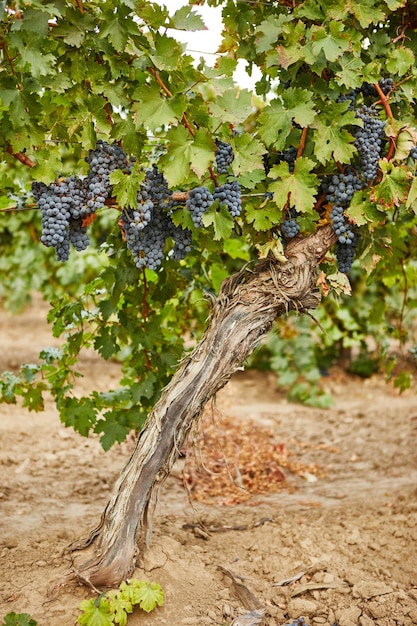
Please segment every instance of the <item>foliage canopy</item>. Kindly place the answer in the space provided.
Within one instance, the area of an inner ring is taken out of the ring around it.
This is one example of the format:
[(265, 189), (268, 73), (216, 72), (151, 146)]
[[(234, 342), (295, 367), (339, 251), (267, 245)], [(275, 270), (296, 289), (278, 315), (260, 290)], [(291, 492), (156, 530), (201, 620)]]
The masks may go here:
[[(394, 83), (388, 94), (377, 90), (372, 97), (359, 94), (359, 106), (374, 104), (384, 122), (384, 150), (376, 178), (355, 193), (346, 215), (361, 232), (356, 262), (350, 278), (358, 293), (340, 310), (336, 300), (351, 291), (332, 254), (323, 259), (320, 281), (324, 294), (331, 293), (318, 317), (329, 334), (320, 340), (322, 353), (333, 354), (338, 341), (362, 345), (373, 328), (391, 329), (392, 338), (416, 342), (411, 330), (417, 295), (416, 235), (417, 213), (416, 161), (409, 154), (417, 142), (416, 117), (417, 71), (417, 5), (414, 0), (283, 0), (270, 2), (209, 0), (205, 4), (222, 7), (223, 39), (214, 67), (193, 59), (174, 33), (206, 28), (196, 9), (202, 2), (192, 2), (171, 14), (167, 7), (147, 0), (53, 0), (24, 2), (0, 2), (0, 124), (1, 128), (0, 271), (4, 278), (0, 293), (11, 309), (20, 307), (34, 288), (53, 302), (49, 317), (55, 336), (66, 336), (61, 350), (44, 348), (39, 362), (2, 375), (2, 401), (15, 402), (18, 395), (29, 409), (42, 409), (44, 392), (52, 391), (64, 422), (86, 435), (92, 430), (101, 434), (104, 448), (124, 439), (131, 428), (139, 428), (184, 351), (184, 337), (198, 337), (209, 312), (207, 295), (215, 295), (223, 278), (260, 255), (286, 255), (281, 225), (293, 205), (303, 234), (309, 234), (328, 221), (331, 208), (323, 201), (322, 180), (356, 165), (355, 129), (362, 125), (351, 106), (350, 93), (389, 77)], [(193, 232), (193, 251), (181, 262), (174, 261), (167, 245), (166, 260), (159, 271), (137, 269), (121, 235), (118, 221), (120, 210), (134, 205), (146, 172), (153, 164), (162, 171), (172, 190), (185, 193), (202, 184), (210, 188), (238, 178), (244, 198), (242, 215), (235, 220), (218, 203), (204, 216), (204, 228), (195, 228), (183, 202), (176, 205), (172, 221)], [(100, 139), (118, 143), (136, 159), (129, 176), (119, 170), (112, 174), (113, 196), (91, 227), (93, 247), (60, 265), (51, 251), (40, 244), (41, 221), (30, 191), (33, 179), (48, 184), (58, 177), (87, 174), (86, 156)], [(110, 391), (92, 391), (88, 397), (76, 396), (77, 354), (91, 346), (105, 359), (116, 358), (122, 362), (120, 387)], [(239, 58), (262, 71), (254, 94), (236, 85), (233, 77)], [(231, 143), (235, 157), (226, 175), (216, 172), (216, 140)], [(297, 152), (293, 169), (280, 156), (291, 148)], [(411, 382), (402, 374), (397, 383), (404, 388)]]

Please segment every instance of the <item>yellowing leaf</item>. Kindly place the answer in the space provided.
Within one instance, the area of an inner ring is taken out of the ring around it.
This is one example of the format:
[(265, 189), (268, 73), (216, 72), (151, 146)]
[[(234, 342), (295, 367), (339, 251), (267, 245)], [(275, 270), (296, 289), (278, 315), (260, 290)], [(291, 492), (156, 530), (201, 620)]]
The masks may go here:
[(390, 74), (396, 74), (402, 77), (415, 63), (415, 58), (414, 54), (410, 48), (402, 47), (396, 47), (390, 50), (388, 56), (386, 65), (387, 69)]
[(337, 293), (342, 293), (346, 295), (351, 295), (351, 286), (347, 275), (341, 272), (337, 272), (327, 276), (327, 280), (333, 290)]
[(164, 593), (161, 587), (158, 583), (149, 583), (133, 579), (128, 582), (132, 592), (132, 603), (139, 604), (140, 608), (146, 612), (150, 612), (157, 606), (162, 606), (164, 602)]
[(104, 597), (100, 597), (96, 600), (92, 599), (82, 601), (79, 607), (83, 614), (76, 619), (81, 626), (113, 626), (113, 620), (109, 612), (109, 601)]

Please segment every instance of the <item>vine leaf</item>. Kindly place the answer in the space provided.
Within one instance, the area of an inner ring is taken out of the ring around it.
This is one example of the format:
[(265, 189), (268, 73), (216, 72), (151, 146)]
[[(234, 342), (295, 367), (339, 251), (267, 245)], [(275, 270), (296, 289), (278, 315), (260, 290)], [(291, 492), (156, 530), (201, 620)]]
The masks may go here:
[(398, 47), (393, 50), (390, 50), (389, 54), (388, 54), (386, 66), (389, 73), (398, 75), (402, 76), (414, 65), (415, 61), (415, 57), (413, 52), (408, 48), (402, 47)]
[(32, 619), (30, 615), (26, 613), (22, 613), (16, 614), (15, 611), (7, 614), (4, 618), (4, 622), (1, 626), (37, 626), (37, 620)]
[(279, 150), (285, 149), (286, 140), (292, 129), (293, 121), (301, 126), (306, 127), (311, 125), (315, 119), (316, 113), (314, 109), (313, 95), (310, 91), (298, 88), (290, 88), (283, 93), (281, 98), (273, 100), (268, 108), (264, 110), (259, 119), (260, 123), (259, 135), (268, 145), (272, 145)]
[(164, 175), (166, 179), (172, 187), (179, 185), (189, 176), (192, 170), (199, 177), (203, 176), (207, 171), (214, 158), (214, 153), (216, 148), (215, 144), (210, 137), (202, 130), (196, 130), (193, 138), (183, 126), (171, 128), (166, 135), (169, 141), (167, 152), (160, 161), (164, 169)]
[(191, 31), (195, 31), (208, 30), (203, 21), (200, 15), (197, 14), (190, 6), (184, 6), (175, 12), (171, 20), (171, 27), (178, 30)]
[(122, 593), (118, 592), (114, 594), (109, 592), (109, 608), (114, 622), (120, 626), (126, 626), (127, 622), (127, 614), (132, 613), (133, 609), (132, 602), (131, 604), (130, 600), (125, 598)]
[(132, 594), (134, 603), (139, 604), (140, 608), (146, 612), (150, 612), (158, 606), (162, 606), (164, 603), (164, 593), (161, 587), (158, 583), (148, 583), (139, 581), (135, 587)]
[(137, 99), (132, 108), (135, 113), (137, 124), (142, 125), (149, 130), (153, 131), (162, 126), (168, 125), (180, 119), (186, 108), (184, 96), (180, 95), (173, 96), (169, 99), (161, 95), (159, 86), (155, 84), (149, 85), (140, 85), (135, 91), (133, 97)]
[(409, 192), (406, 203), (406, 207), (407, 209), (411, 207), (415, 214), (417, 215), (417, 177), (414, 177)]
[(264, 231), (268, 230), (273, 226), (280, 223), (282, 216), (282, 212), (277, 209), (276, 205), (270, 203), (265, 206), (256, 207), (250, 204), (246, 206), (246, 218), (249, 224), (250, 222), (256, 231)]
[(353, 144), (354, 138), (348, 131), (345, 126), (352, 124), (358, 124), (353, 112), (344, 110), (347, 105), (343, 104), (333, 104), (328, 112), (323, 111), (320, 116), (316, 120), (314, 125), (315, 131), (314, 136), (314, 140), (316, 148), (315, 152), (315, 156), (323, 165), (333, 157), (336, 161), (343, 163), (349, 163), (356, 152), (356, 150)]
[(202, 223), (207, 227), (213, 224), (214, 232), (214, 240), (226, 239), (230, 236), (234, 223), (232, 218), (226, 209), (220, 208), (220, 210), (216, 207), (216, 203), (213, 203), (209, 210), (202, 216)]
[(315, 204), (316, 190), (318, 183), (318, 178), (311, 170), (315, 164), (312, 160), (305, 157), (301, 157), (296, 160), (294, 172), (290, 173), (288, 168), (288, 164), (283, 162), (272, 168), (269, 175), (276, 179), (269, 187), (270, 191), (274, 192), (274, 199), (277, 205), (283, 209), (288, 201), (301, 213), (311, 213)]
[(242, 123), (249, 116), (252, 111), (252, 95), (250, 91), (246, 89), (236, 90), (236, 86), (224, 92), (224, 94), (216, 98), (216, 100), (207, 104), (214, 118), (222, 122), (237, 124)]
[(322, 50), (327, 60), (334, 63), (349, 47), (349, 36), (344, 32), (344, 26), (341, 22), (333, 21), (329, 23), (328, 32), (325, 27), (312, 27), (312, 50), (316, 58)]
[(108, 600), (104, 597), (99, 597), (99, 599), (95, 600), (94, 599), (84, 600), (80, 603), (79, 608), (84, 613), (78, 617), (77, 621), (82, 626), (113, 626), (113, 620), (109, 611), (110, 609)]
[(386, 159), (380, 159), (380, 166), (383, 176), (381, 181), (377, 186), (373, 188), (371, 195), (371, 200), (377, 202), (387, 210), (391, 209), (395, 206), (398, 207), (402, 203), (406, 201), (409, 184), (406, 168), (396, 166), (391, 162)]

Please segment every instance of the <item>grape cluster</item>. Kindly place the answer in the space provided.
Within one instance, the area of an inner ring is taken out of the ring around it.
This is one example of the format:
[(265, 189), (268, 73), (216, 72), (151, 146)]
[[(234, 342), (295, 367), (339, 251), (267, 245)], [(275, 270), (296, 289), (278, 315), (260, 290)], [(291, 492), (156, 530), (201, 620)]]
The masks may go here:
[(282, 162), (288, 163), (289, 168), (289, 172), (293, 173), (295, 166), (295, 162), (297, 155), (297, 148), (292, 146), (284, 151), (282, 151), (274, 154), (274, 153), (269, 154), (267, 153), (263, 155), (263, 162), (265, 173), (268, 174), (273, 166)]
[(338, 262), (339, 270), (344, 273), (348, 272), (354, 259), (355, 252), (358, 239), (356, 231), (346, 218), (345, 211), (349, 206), (355, 191), (362, 189), (365, 183), (361, 179), (352, 169), (347, 169), (345, 173), (339, 173), (334, 175), (322, 183), (320, 191), (326, 193), (326, 202), (333, 204), (330, 216), (334, 232), (335, 232), (338, 238), (336, 246), (336, 255)]
[(199, 186), (190, 190), (188, 196), (186, 203), (186, 207), (190, 213), (194, 226), (198, 228), (202, 226), (202, 217), (203, 215), (213, 203), (213, 196), (207, 188), (203, 186)]
[(89, 246), (89, 238), (83, 230), (80, 214), (83, 204), (83, 199), (78, 193), (78, 187), (72, 178), (59, 178), (50, 185), (36, 182), (32, 184), (32, 193), (42, 215), (42, 229), (41, 242), (46, 246), (55, 248), (57, 260), (62, 261), (67, 261), (70, 253), (70, 241), (78, 251), (84, 249)]
[(289, 168), (289, 172), (293, 172), (295, 168), (295, 163), (297, 156), (297, 148), (293, 147), (291, 147), (286, 150), (277, 154), (278, 158), (277, 163), (278, 161), (278, 163), (283, 161), (287, 163), (288, 163)]
[(87, 227), (82, 225), (82, 221), (80, 219), (76, 220), (72, 219), (69, 223), (69, 241), (77, 251), (82, 251), (88, 248), (90, 243), (90, 239), (87, 233)]
[(90, 166), (90, 172), (86, 178), (80, 178), (73, 176), (68, 178), (60, 177), (49, 185), (36, 182), (32, 183), (32, 194), (42, 214), (42, 230), (41, 241), (44, 245), (55, 248), (57, 259), (61, 261), (68, 261), (71, 243), (77, 251), (85, 250), (90, 242), (83, 220), (104, 206), (105, 201), (111, 191), (109, 179), (109, 173), (118, 168), (127, 168), (126, 156), (121, 148), (117, 144), (111, 145), (99, 140), (95, 150), (91, 150), (86, 160)]
[(160, 266), (164, 257), (164, 249), (166, 241), (170, 233), (171, 221), (169, 216), (165, 215), (159, 207), (154, 207), (152, 218), (149, 224), (139, 229), (132, 226), (132, 222), (129, 221), (129, 214), (126, 210), (122, 212), (120, 223), (125, 236), (127, 246), (131, 253), (134, 259), (136, 267), (140, 269), (144, 267), (155, 270)]
[(338, 103), (342, 102), (349, 101), (349, 110), (352, 110), (354, 108), (358, 94), (361, 92), (361, 88), (355, 88), (345, 94), (341, 94), (337, 97), (337, 101)]
[(89, 215), (94, 212), (103, 207), (106, 199), (111, 192), (111, 188), (109, 180), (110, 173), (117, 169), (126, 170), (128, 165), (126, 156), (121, 147), (117, 144), (112, 144), (99, 140), (94, 150), (90, 150), (89, 154), (85, 159), (91, 168), (86, 180), (86, 206), (81, 216)]
[(174, 247), (172, 251), (172, 258), (176, 261), (183, 259), (186, 255), (191, 249), (192, 236), (192, 232), (188, 229), (177, 226), (172, 225), (170, 234), (174, 241)]
[(361, 170), (365, 180), (369, 182), (375, 179), (378, 171), (378, 165), (381, 154), (385, 123), (378, 118), (378, 114), (374, 106), (365, 106), (355, 111), (356, 116), (363, 121), (363, 128), (359, 127), (354, 131), (355, 140), (354, 144), (359, 154)]
[(158, 205), (161, 209), (170, 210), (172, 206), (172, 190), (170, 190), (167, 182), (164, 176), (158, 169), (156, 165), (153, 165), (152, 169), (146, 171), (144, 188), (142, 194), (145, 192), (145, 198), (148, 196), (154, 205)]
[(234, 219), (240, 215), (242, 206), (241, 201), (241, 190), (239, 182), (236, 179), (231, 182), (228, 182), (218, 187), (214, 191), (213, 196), (214, 200), (218, 199), (220, 204), (225, 206)]
[(217, 151), (216, 149), (215, 156), (216, 164), (218, 172), (221, 174), (227, 173), (229, 165), (233, 162), (234, 158), (234, 152), (232, 147), (230, 143), (224, 142), (216, 139)]
[[(378, 94), (374, 84), (365, 82), (361, 85), (361, 90), (364, 97), (378, 97)], [(388, 77), (389, 78), (383, 78), (378, 81), (378, 84), (385, 96), (392, 90), (394, 86), (394, 82), (392, 78)]]
[(356, 229), (349, 231), (352, 233), (348, 241), (346, 237), (346, 243), (342, 243), (339, 239), (336, 243), (336, 257), (339, 271), (343, 273), (348, 273), (350, 270), (352, 265), (355, 258), (356, 248), (358, 243), (359, 237)]
[(300, 231), (300, 227), (296, 220), (297, 213), (294, 207), (291, 208), (281, 226), (281, 230), (284, 236), (288, 239), (294, 238)]

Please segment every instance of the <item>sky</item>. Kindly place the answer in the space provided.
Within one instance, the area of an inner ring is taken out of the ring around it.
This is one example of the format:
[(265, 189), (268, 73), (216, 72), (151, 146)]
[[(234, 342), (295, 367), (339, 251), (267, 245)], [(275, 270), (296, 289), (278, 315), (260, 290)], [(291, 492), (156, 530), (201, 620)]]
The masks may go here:
[[(208, 30), (203, 31), (189, 32), (177, 31), (173, 32), (173, 36), (181, 42), (187, 43), (187, 53), (193, 56), (198, 60), (203, 57), (208, 65), (213, 66), (216, 60), (215, 53), (221, 42), (221, 33), (222, 29), (221, 14), (221, 7), (195, 6), (194, 11), (201, 15)], [(260, 79), (260, 73), (253, 71), (253, 76), (249, 77), (245, 70), (245, 62), (240, 60), (234, 77), (237, 83), (241, 86), (252, 90), (256, 81)], [(160, 5), (165, 4), (171, 14), (183, 6), (188, 6), (188, 0), (154, 0)]]

